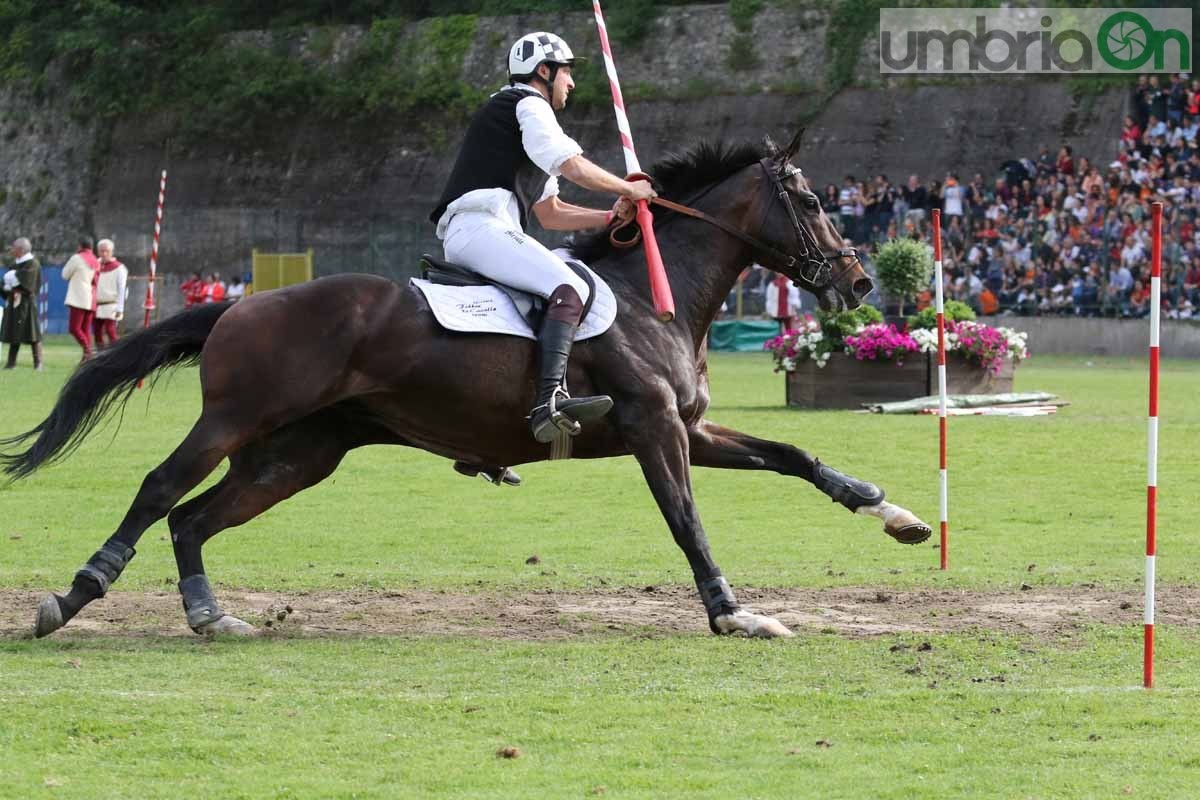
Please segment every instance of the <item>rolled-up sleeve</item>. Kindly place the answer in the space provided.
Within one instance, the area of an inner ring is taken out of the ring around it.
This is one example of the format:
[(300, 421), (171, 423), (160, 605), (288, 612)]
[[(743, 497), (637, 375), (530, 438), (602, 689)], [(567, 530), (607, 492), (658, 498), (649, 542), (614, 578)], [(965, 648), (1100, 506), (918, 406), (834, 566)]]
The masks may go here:
[(560, 192), (559, 184), (556, 177), (551, 176), (547, 180), (544, 188), (539, 198), (536, 202), (539, 203), (551, 197), (557, 196)]
[(570, 137), (563, 132), (548, 102), (541, 98), (530, 96), (517, 103), (516, 113), (521, 132), (524, 150), (534, 164), (553, 177), (559, 175), (561, 165), (570, 158), (583, 152), (581, 147)]

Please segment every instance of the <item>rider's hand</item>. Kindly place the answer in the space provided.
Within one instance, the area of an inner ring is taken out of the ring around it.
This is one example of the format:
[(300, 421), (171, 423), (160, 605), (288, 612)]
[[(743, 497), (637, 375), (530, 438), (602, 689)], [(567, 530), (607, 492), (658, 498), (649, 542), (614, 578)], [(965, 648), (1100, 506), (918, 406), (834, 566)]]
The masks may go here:
[(625, 223), (633, 219), (636, 213), (636, 208), (633, 202), (629, 199), (625, 197), (621, 197), (613, 204), (612, 211), (613, 218), (621, 223)]
[(633, 201), (648, 200), (657, 196), (650, 182), (644, 179), (639, 179), (632, 181), (626, 181), (627, 187), (623, 195)]

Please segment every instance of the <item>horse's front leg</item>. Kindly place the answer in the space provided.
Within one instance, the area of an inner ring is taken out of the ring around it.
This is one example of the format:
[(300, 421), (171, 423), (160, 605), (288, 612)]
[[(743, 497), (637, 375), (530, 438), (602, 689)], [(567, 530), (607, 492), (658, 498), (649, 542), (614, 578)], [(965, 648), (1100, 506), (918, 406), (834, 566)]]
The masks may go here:
[(803, 478), (854, 513), (878, 517), (883, 521), (885, 532), (903, 544), (919, 544), (930, 537), (931, 528), (905, 508), (886, 501), (883, 490), (871, 483), (853, 478), (825, 464), (792, 445), (760, 439), (702, 420), (688, 429), (691, 466), (775, 471), (781, 474)]
[(642, 421), (626, 428), (626, 438), (643, 471), (645, 478), (677, 544), (687, 557), (708, 616), (711, 630), (718, 634), (741, 633), (761, 637), (791, 636), (792, 632), (772, 617), (755, 614), (741, 608), (731, 588), (712, 558), (706, 536), (692, 496), (689, 465), (689, 438), (685, 426), (676, 414), (666, 411), (652, 421)]

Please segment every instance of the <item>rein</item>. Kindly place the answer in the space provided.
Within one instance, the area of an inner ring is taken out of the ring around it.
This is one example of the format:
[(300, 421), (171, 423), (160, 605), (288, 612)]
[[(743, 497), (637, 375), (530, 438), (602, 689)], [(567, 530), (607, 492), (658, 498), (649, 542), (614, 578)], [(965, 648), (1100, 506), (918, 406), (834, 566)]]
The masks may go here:
[[(799, 243), (803, 249), (801, 256), (809, 269), (800, 269), (801, 277), (812, 286), (828, 286), (854, 265), (844, 268), (831, 278), (833, 258), (858, 258), (856, 248), (840, 248), (828, 253), (822, 250), (814, 235), (798, 218), (788, 193), (782, 181), (799, 171), (775, 172), (767, 165), (768, 159), (763, 159), (760, 164), (774, 184), (775, 194), (784, 204), (787, 210)], [(659, 197), (653, 197), (648, 202), (676, 212), (709, 223), (741, 241), (767, 257), (764, 261), (773, 262), (787, 269), (796, 268), (798, 258), (782, 252), (759, 239), (722, 220), (694, 208)], [(619, 238), (617, 233), (634, 224), (635, 220), (631, 219), (611, 228), (609, 235), (610, 243), (617, 248), (630, 248), (640, 242), (641, 234), (635, 225), (634, 235), (628, 239)], [(709, 190), (704, 191), (693, 202)]]

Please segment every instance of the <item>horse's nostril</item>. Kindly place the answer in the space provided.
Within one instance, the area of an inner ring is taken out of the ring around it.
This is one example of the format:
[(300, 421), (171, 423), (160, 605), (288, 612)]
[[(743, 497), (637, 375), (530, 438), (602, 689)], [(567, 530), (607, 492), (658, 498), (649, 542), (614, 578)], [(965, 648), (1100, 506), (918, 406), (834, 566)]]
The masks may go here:
[(852, 291), (856, 299), (861, 300), (871, 293), (874, 288), (873, 282), (868, 278), (863, 277), (853, 282)]

